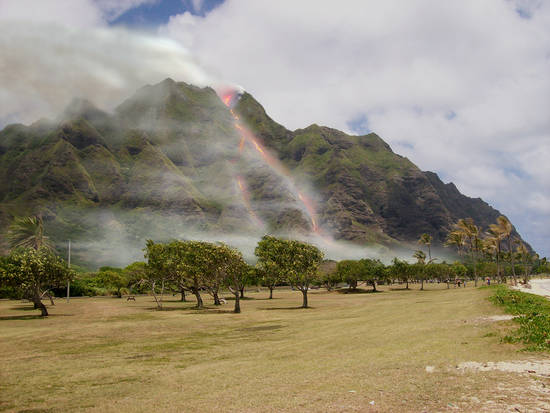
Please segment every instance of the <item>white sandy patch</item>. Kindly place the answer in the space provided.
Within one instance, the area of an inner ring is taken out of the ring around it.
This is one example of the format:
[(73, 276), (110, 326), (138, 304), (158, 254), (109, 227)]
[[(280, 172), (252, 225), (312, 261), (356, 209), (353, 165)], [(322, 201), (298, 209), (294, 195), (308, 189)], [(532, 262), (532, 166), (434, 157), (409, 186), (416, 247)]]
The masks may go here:
[(533, 361), (513, 361), (489, 362), (483, 363), (470, 361), (461, 363), (456, 367), (462, 370), (489, 371), (496, 370), (505, 372), (509, 372), (525, 374), (533, 374), (541, 376), (550, 376), (550, 360), (535, 360)]
[(490, 316), (480, 317), (473, 320), (475, 322), (490, 322), (505, 321), (510, 320), (516, 317), (517, 316), (511, 315), (493, 315), (495, 316)]
[(550, 298), (550, 279), (532, 279), (527, 286), (520, 285), (518, 286), (513, 286), (512, 288), (516, 289), (523, 292), (544, 296)]

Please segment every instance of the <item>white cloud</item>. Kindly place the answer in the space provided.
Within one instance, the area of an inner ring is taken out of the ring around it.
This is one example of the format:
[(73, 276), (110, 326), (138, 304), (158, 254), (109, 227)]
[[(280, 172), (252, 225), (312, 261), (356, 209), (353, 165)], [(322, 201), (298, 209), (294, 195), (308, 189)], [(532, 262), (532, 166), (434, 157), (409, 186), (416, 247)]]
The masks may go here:
[(16, 22), (4, 21), (0, 24), (0, 75), (0, 105), (3, 109), (0, 114), (0, 125), (15, 122), (29, 123), (43, 117), (54, 117), (60, 114), (75, 96), (90, 99), (101, 108), (109, 110), (120, 103), (144, 85), (159, 82), (167, 77), (171, 77), (201, 86), (213, 83), (185, 49), (175, 41), (120, 29), (106, 28), (95, 28), (79, 29), (41, 23), (21, 25)]
[(508, 214), (528, 240), (546, 255), (550, 255), (549, 241), (543, 242), (530, 222), (550, 222), (550, 213), (537, 202), (525, 201), (543, 199), (549, 191), (550, 111), (550, 3), (536, 0), (470, 0), (447, 2), (432, 0), (401, 1), (395, 0), (376, 1), (350, 0), (344, 2), (229, 0), (203, 18), (186, 14), (173, 17), (160, 31), (187, 45), (208, 69), (242, 85), (256, 97), (276, 120), (291, 128), (320, 123), (346, 130), (351, 120), (366, 114), (369, 127), (422, 168), (438, 171), (470, 196), (482, 197)]
[(89, 27), (96, 26), (103, 23), (102, 11), (90, 0), (0, 0), (0, 20), (10, 21), (9, 20), (29, 23), (44, 22), (54, 23), (77, 27)]

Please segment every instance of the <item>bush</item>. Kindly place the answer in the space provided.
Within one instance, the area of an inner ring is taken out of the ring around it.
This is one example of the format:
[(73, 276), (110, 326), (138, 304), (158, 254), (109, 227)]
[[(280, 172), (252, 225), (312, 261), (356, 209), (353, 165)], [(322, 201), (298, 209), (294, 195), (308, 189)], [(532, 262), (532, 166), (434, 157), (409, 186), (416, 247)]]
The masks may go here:
[(505, 311), (518, 316), (514, 320), (519, 323), (520, 327), (511, 335), (503, 339), (508, 342), (520, 342), (527, 345), (526, 350), (531, 351), (550, 351), (550, 301), (543, 297), (518, 291), (512, 290), (505, 286), (500, 285), (495, 288), (495, 292), (489, 299), (494, 303), (504, 307)]

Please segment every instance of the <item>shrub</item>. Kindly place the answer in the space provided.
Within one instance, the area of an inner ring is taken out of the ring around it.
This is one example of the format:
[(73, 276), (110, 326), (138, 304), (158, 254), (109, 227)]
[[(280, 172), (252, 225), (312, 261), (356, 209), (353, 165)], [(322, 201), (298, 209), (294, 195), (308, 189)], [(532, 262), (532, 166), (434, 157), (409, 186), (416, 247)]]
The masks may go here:
[(507, 342), (521, 342), (527, 346), (524, 350), (531, 351), (550, 351), (550, 301), (543, 297), (518, 291), (512, 290), (505, 286), (500, 285), (495, 288), (495, 292), (489, 299), (494, 303), (504, 307), (505, 311), (518, 316), (514, 320), (521, 326), (510, 335), (503, 339)]

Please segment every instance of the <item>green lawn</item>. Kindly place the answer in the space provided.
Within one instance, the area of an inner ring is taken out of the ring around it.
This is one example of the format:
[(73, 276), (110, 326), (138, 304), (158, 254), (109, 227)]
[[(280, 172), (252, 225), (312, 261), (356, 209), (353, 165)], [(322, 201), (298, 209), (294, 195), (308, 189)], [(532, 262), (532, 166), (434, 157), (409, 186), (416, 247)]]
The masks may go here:
[[(463, 372), (455, 367), (462, 361), (495, 361), (525, 359), (548, 359), (548, 354), (519, 352), (519, 347), (499, 341), (515, 324), (510, 321), (490, 322), (482, 318), (503, 312), (487, 300), (490, 290), (469, 288), (447, 290), (445, 286), (429, 284), (426, 291), (385, 290), (377, 294), (344, 294), (321, 291), (311, 293), (309, 309), (299, 309), (301, 292), (275, 291), (275, 299), (267, 300), (268, 292), (248, 292), (249, 299), (241, 302), (242, 314), (231, 314), (232, 302), (216, 309), (207, 298), (209, 310), (197, 311), (191, 308), (194, 303), (180, 303), (170, 296), (165, 311), (155, 311), (152, 297), (138, 297), (136, 302), (113, 298), (74, 298), (69, 304), (59, 298), (48, 319), (40, 319), (28, 303), (17, 301), (0, 301), (0, 410), (19, 412), (69, 411), (106, 412), (180, 412), (379, 411), (478, 411), (493, 406), (496, 411), (522, 397), (528, 397), (533, 378), (525, 375), (497, 372)], [(428, 373), (425, 366), (434, 366), (434, 372)], [(550, 386), (548, 378), (537, 378), (545, 383)]]

